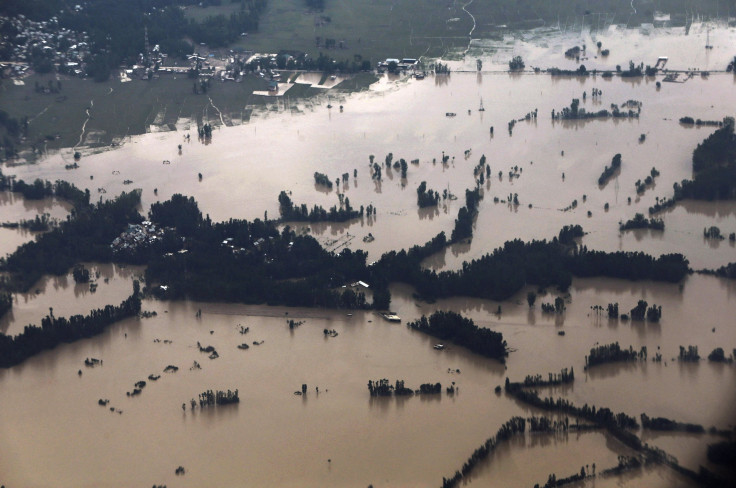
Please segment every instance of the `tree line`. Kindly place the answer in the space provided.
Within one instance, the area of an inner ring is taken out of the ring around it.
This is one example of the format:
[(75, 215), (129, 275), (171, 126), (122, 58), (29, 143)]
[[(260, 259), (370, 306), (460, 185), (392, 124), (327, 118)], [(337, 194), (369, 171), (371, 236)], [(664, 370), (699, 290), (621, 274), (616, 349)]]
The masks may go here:
[(299, 222), (343, 222), (364, 216), (364, 207), (361, 205), (360, 209), (355, 209), (351, 206), (349, 198), (342, 198), (342, 194), (340, 194), (341, 203), (340, 207), (333, 206), (328, 210), (316, 204), (310, 210), (306, 204), (297, 205), (293, 203), (291, 199), (285, 191), (281, 191), (278, 198), (280, 206), (280, 210), (281, 216), (284, 221)]
[(647, 349), (644, 345), (639, 351), (635, 351), (631, 345), (628, 349), (622, 349), (619, 344), (616, 342), (611, 344), (596, 346), (591, 348), (589, 353), (585, 358), (586, 369), (589, 367), (612, 362), (617, 362), (636, 361), (641, 360), (645, 361), (647, 358)]
[(132, 294), (118, 306), (108, 305), (101, 309), (92, 310), (87, 316), (77, 315), (66, 318), (60, 318), (54, 317), (52, 312), (41, 320), (41, 326), (27, 325), (22, 333), (15, 336), (10, 336), (0, 333), (0, 367), (11, 367), (38, 353), (53, 348), (62, 343), (70, 343), (83, 338), (87, 338), (101, 333), (110, 325), (123, 319), (136, 316), (140, 313), (141, 305), (139, 293), (139, 283), (135, 280)]
[[(129, 193), (122, 192), (116, 199), (95, 204), (83, 204), (89, 194), (80, 195), (70, 219), (62, 222), (48, 233), (37, 236), (36, 240), (24, 244), (8, 257), (0, 260), (0, 269), (10, 274), (4, 285), (12, 291), (26, 291), (44, 274), (60, 275), (65, 273), (79, 261), (111, 262), (113, 257), (110, 242), (127, 228), (128, 223), (139, 223), (142, 219), (137, 210), (140, 203), (140, 190), (135, 190)], [(59, 188), (67, 188), (62, 184)]]
[(508, 346), (501, 333), (475, 325), (473, 320), (451, 311), (436, 311), (429, 317), (423, 316), (416, 321), (408, 323), (408, 327), (443, 340), (447, 340), (464, 347), (483, 356), (495, 359), (503, 363), (508, 355)]

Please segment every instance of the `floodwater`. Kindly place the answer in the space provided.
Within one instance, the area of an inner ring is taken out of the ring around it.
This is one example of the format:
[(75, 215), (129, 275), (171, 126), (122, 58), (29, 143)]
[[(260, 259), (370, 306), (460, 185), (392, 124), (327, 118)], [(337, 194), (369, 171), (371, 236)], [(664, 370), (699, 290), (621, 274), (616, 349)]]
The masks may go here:
[(8, 335), (15, 335), (21, 333), (26, 325), (40, 325), (41, 319), (49, 314), (49, 307), (53, 307), (53, 315), (59, 317), (67, 317), (78, 314), (87, 315), (90, 310), (102, 308), (109, 304), (118, 305), (132, 293), (133, 279), (143, 280), (143, 268), (138, 266), (91, 263), (83, 263), (90, 272), (90, 283), (75, 283), (71, 270), (68, 274), (60, 276), (44, 276), (25, 293), (13, 293), (13, 308), (0, 318), (0, 331)]
[[(453, 269), (512, 238), (553, 238), (564, 224), (581, 224), (589, 234), (582, 243), (597, 249), (643, 251), (655, 254), (685, 252), (694, 268), (717, 267), (728, 262), (736, 250), (730, 242), (703, 242), (702, 229), (716, 224), (725, 234), (736, 232), (736, 206), (731, 202), (704, 210), (692, 204), (663, 213), (665, 232), (619, 232), (618, 224), (648, 210), (658, 199), (672, 196), (672, 184), (691, 177), (691, 152), (713, 129), (683, 127), (677, 120), (685, 115), (708, 120), (721, 120), (736, 103), (736, 77), (723, 74), (655, 87), (653, 80), (557, 79), (546, 75), (470, 74), (455, 73), (438, 84), (439, 77), (395, 85), (393, 90), (376, 93), (361, 93), (346, 100), (344, 113), (318, 105), (301, 115), (263, 113), (247, 125), (217, 129), (208, 145), (199, 143), (194, 132), (188, 143), (179, 132), (150, 134), (133, 139), (122, 148), (83, 158), (77, 171), (64, 170), (61, 155), (36, 164), (12, 169), (21, 178), (65, 178), (91, 191), (95, 200), (141, 187), (144, 208), (177, 192), (196, 197), (202, 211), (213, 219), (278, 217), (278, 193), (287, 189), (295, 203), (329, 207), (339, 204), (337, 186), (331, 191), (315, 187), (313, 175), (317, 170), (335, 179), (348, 172), (349, 184), (338, 186), (355, 208), (372, 204), (378, 209), (376, 219), (361, 219), (337, 226), (315, 226), (315, 236), (323, 242), (353, 236), (351, 246), (365, 248), (373, 260), (388, 250), (425, 242), (442, 230), (450, 234), (458, 210), (464, 203), (464, 190), (474, 187), (473, 169), (484, 154), (492, 170), (490, 181), (486, 181), (473, 243), (446, 256), (445, 265)], [(549, 114), (569, 105), (572, 98), (580, 98), (587, 91), (586, 110), (597, 110), (632, 99), (643, 102), (640, 119), (551, 122)], [(369, 154), (381, 162), (390, 151), (395, 159), (420, 160), (417, 165), (410, 163), (406, 182), (396, 170), (384, 171), (381, 183), (370, 178)], [(459, 200), (442, 202), (437, 209), (417, 209), (415, 190), (421, 181), (439, 193), (449, 189)], [(622, 153), (622, 172), (601, 189), (596, 180), (615, 153)], [(634, 183), (648, 176), (653, 166), (661, 172), (653, 187), (637, 197)], [(518, 122), (510, 137), (506, 124), (538, 108), (538, 120)], [(594, 87), (604, 90), (600, 101), (593, 101), (589, 94)], [(518, 194), (519, 206), (503, 203), (510, 194)], [(518, 166), (520, 177), (509, 180), (508, 171)], [(376, 238), (372, 243), (361, 243), (369, 232)], [(446, 166), (440, 163), (444, 151), (450, 158)], [(576, 200), (578, 204), (574, 210), (562, 211)], [(482, 97), (486, 111), (477, 112)], [(422, 100), (433, 100), (430, 109)]]
[[(24, 220), (31, 220), (38, 216), (46, 215), (51, 220), (58, 220), (65, 219), (71, 208), (69, 203), (50, 198), (39, 200), (26, 200), (18, 194), (2, 190), (0, 194), (0, 223), (19, 223)], [(0, 257), (13, 252), (21, 245), (34, 239), (38, 232), (34, 232), (21, 228), (0, 227)], [(9, 169), (5, 169), (6, 174)]]
[[(436, 352), (432, 338), (386, 322), (372, 313), (183, 302), (144, 301), (144, 310), (157, 311), (155, 318), (123, 320), (98, 337), (58, 347), (0, 373), (3, 406), (0, 413), (0, 481), (8, 486), (121, 486), (163, 484), (170, 486), (438, 486), (511, 416), (540, 414), (492, 390), (505, 381), (574, 367), (576, 383), (541, 393), (638, 416), (643, 413), (725, 429), (734, 426), (735, 365), (673, 362), (680, 346), (697, 345), (703, 358), (715, 347), (736, 348), (736, 282), (695, 274), (676, 284), (596, 279), (574, 279), (563, 314), (542, 315), (539, 303), (555, 301), (555, 291), (540, 295), (531, 310), (526, 303), (526, 289), (504, 303), (456, 297), (430, 304), (415, 301), (409, 286), (392, 285), (392, 307), (406, 322), (438, 309), (453, 309), (502, 334), (512, 350), (505, 366), (453, 346)], [(736, 260), (736, 248), (728, 241), (704, 241), (701, 229), (715, 225), (726, 235), (736, 231), (736, 204), (685, 202), (663, 213), (665, 232), (619, 232), (618, 225), (672, 192), (672, 184), (691, 176), (691, 150), (714, 129), (684, 127), (677, 122), (681, 116), (715, 120), (734, 115), (736, 78), (723, 74), (655, 87), (655, 80), (552, 79), (545, 74), (456, 73), (415, 81), (382, 80), (376, 90), (340, 98), (345, 110), (327, 109), (328, 98), (290, 103), (300, 110), (255, 112), (248, 125), (218, 128), (207, 145), (178, 132), (135, 137), (118, 149), (81, 158), (79, 170), (66, 171), (61, 153), (33, 165), (3, 170), (26, 180), (64, 178), (104, 199), (137, 187), (143, 190), (143, 209), (178, 192), (194, 196), (211, 219), (278, 217), (277, 193), (287, 189), (295, 203), (337, 205), (338, 191), (314, 187), (313, 172), (320, 171), (335, 179), (349, 172), (349, 184), (338, 186), (354, 207), (376, 205), (379, 215), (342, 224), (298, 224), (329, 249), (366, 249), (373, 260), (383, 252), (425, 242), (442, 230), (449, 235), (466, 189), (474, 187), (473, 168), (484, 153), (491, 167), (472, 242), (454, 245), (425, 263), (434, 269), (454, 269), (513, 238), (550, 240), (564, 224), (581, 224), (588, 233), (581, 241), (591, 249), (685, 253), (694, 268), (714, 268)], [(581, 463), (609, 469), (627, 449), (600, 431), (581, 434), (517, 436), (479, 465), (470, 482), (479, 485), (529, 486), (579, 472)], [(16, 334), (29, 322), (37, 323), (51, 306), (59, 317), (122, 301), (141, 269), (91, 265), (100, 275), (94, 295), (67, 276), (43, 278), (29, 295), (15, 295), (14, 311), (0, 322), (0, 329)], [(574, 97), (589, 111), (634, 99), (643, 103), (640, 119), (551, 122), (550, 112), (568, 106)], [(645, 440), (670, 452), (690, 469), (707, 463), (704, 453), (713, 436), (640, 433)], [(428, 381), (461, 387), (455, 396), (370, 399), (367, 381), (404, 379), (411, 388)], [(614, 342), (663, 354), (663, 361), (603, 365), (584, 371), (585, 356), (594, 345)], [(689, 486), (687, 480), (660, 466), (595, 481), (595, 486)], [(611, 321), (594, 313), (591, 307), (616, 302), (625, 314), (641, 299), (663, 306), (661, 323)], [(206, 389), (239, 389), (239, 405), (183, 412), (181, 406)], [(674, 34), (656, 43), (670, 48), (671, 62), (710, 68), (691, 47)], [(380, 163), (389, 152), (410, 162), (407, 181), (385, 168), (382, 182), (370, 179), (369, 154)], [(417, 209), (415, 189), (422, 180), (439, 193), (446, 189), (459, 197), (432, 209)], [(603, 188), (596, 179), (616, 152), (622, 154), (622, 171)], [(633, 183), (646, 177), (653, 165), (661, 172), (654, 186), (638, 197)], [(537, 120), (518, 122), (510, 136), (506, 124), (538, 108)], [(563, 50), (546, 50), (549, 66), (562, 65)], [(149, 382), (139, 397), (125, 396), (139, 379)], [(196, 346), (214, 345), (220, 357), (212, 360)], [(86, 357), (102, 358), (103, 366), (85, 368)], [(610, 30), (604, 44), (614, 44), (618, 31)], [(285, 319), (306, 321), (291, 331)], [(517, 193), (519, 206), (500, 201)], [(590, 97), (593, 87), (604, 90), (600, 100)], [(162, 373), (168, 364), (179, 366), (177, 373)], [(509, 179), (508, 171), (517, 165), (519, 178)], [(179, 465), (186, 467), (184, 478), (173, 474)], [(710, 35), (729, 39), (731, 29)], [(324, 336), (323, 329), (335, 329), (337, 337)], [(307, 396), (293, 394), (307, 383)], [(576, 199), (577, 208), (563, 212)], [(362, 241), (371, 232), (376, 241)]]

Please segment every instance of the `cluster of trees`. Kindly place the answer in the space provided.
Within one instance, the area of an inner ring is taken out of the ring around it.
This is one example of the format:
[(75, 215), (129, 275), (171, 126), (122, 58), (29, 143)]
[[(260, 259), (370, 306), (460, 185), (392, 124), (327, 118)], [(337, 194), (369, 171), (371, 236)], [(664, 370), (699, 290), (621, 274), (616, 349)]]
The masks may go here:
[[(590, 74), (584, 64), (581, 64), (578, 68), (574, 70), (570, 70), (553, 67), (547, 69), (546, 72), (552, 76), (586, 76)], [(592, 71), (595, 73), (595, 70)]]
[(635, 280), (648, 279), (673, 282), (681, 280), (689, 271), (688, 262), (681, 254), (663, 255), (656, 259), (645, 253), (588, 251), (586, 247), (562, 245), (556, 238), (552, 241), (533, 241), (526, 243), (518, 239), (506, 242), (503, 246), (480, 258), (464, 263), (461, 270), (436, 272), (432, 270), (422, 269), (418, 258), (427, 256), (427, 252), (441, 250), (446, 242), (443, 233), (424, 246), (415, 246), (412, 252), (387, 252), (370, 270), (370, 279), (375, 282), (399, 281), (414, 285), (419, 296), (430, 301), (438, 298), (461, 295), (497, 300), (508, 299), (526, 285), (536, 285), (542, 288), (555, 286), (565, 291), (571, 284), (573, 275), (585, 277), (603, 276)]
[(239, 393), (237, 389), (233, 391), (229, 390), (225, 391), (219, 390), (214, 391), (212, 390), (207, 390), (198, 395), (200, 408), (212, 406), (218, 406), (239, 403)]
[(442, 389), (441, 383), (427, 383), (421, 384), (419, 389), (414, 390), (405, 386), (404, 380), (396, 380), (395, 385), (390, 384), (389, 379), (381, 379), (375, 381), (369, 380), (368, 385), (369, 392), (371, 397), (402, 396), (411, 396), (415, 394), (440, 394)]
[(561, 314), (566, 309), (564, 299), (560, 297), (556, 297), (553, 304), (547, 302), (541, 304), (541, 308), (543, 313), (551, 314), (556, 313)]
[(734, 358), (736, 358), (736, 349), (733, 350), (733, 355), (730, 357), (726, 357), (723, 348), (717, 346), (708, 356), (708, 360), (712, 362), (716, 362), (729, 363), (733, 362)]
[(203, 125), (198, 128), (198, 134), (201, 139), (211, 139), (212, 135), (212, 125), (208, 123), (204, 123)]
[(438, 62), (433, 65), (430, 66), (430, 69), (433, 69), (436, 74), (450, 74), (451, 70), (451, 69), (447, 63), (444, 64), (440, 62)]
[(626, 222), (619, 225), (619, 230), (624, 231), (634, 229), (642, 229), (647, 228), (655, 230), (664, 230), (664, 220), (655, 218), (649, 219), (644, 217), (644, 215), (640, 213), (636, 213), (634, 218), (630, 219)]
[(679, 346), (679, 357), (680, 361), (691, 362), (696, 362), (700, 360), (700, 357), (698, 351), (698, 346), (688, 345), (686, 349), (684, 346)]
[(478, 187), (473, 190), (466, 190), (466, 205), (460, 208), (451, 236), (451, 242), (458, 242), (464, 239), (472, 237), (473, 229), (473, 222), (478, 213), (478, 206), (482, 196)]
[(561, 244), (568, 245), (574, 244), (574, 239), (576, 238), (583, 237), (585, 233), (581, 225), (567, 225), (562, 228), (558, 234), (558, 240)]
[[(214, 224), (209, 218), (203, 219), (194, 200), (179, 195), (157, 207), (152, 206), (151, 219), (157, 223), (160, 215), (167, 221), (181, 218), (183, 222), (175, 227), (174, 234), (187, 236), (187, 253), (172, 252), (181, 248), (181, 239), (171, 239), (178, 247), (168, 252), (163, 243), (152, 247), (143, 258), (147, 264), (146, 283), (162, 296), (173, 299), (190, 298), (194, 299), (277, 304), (294, 306), (367, 307), (365, 296), (350, 289), (339, 289), (342, 284), (366, 279), (366, 252), (346, 249), (336, 254), (325, 251), (313, 237), (297, 234), (287, 226), (279, 233), (276, 221), (256, 221), (232, 220)], [(231, 239), (229, 246), (221, 245), (225, 239)], [(168, 287), (164, 292), (157, 285), (164, 284)], [(179, 225), (185, 226), (180, 234)]]
[(680, 124), (690, 125), (705, 126), (714, 126), (721, 127), (724, 125), (723, 121), (709, 120), (694, 119), (689, 116), (684, 116), (679, 119)]
[(89, 206), (90, 196), (89, 190), (82, 191), (71, 183), (61, 180), (57, 180), (54, 184), (46, 180), (36, 179), (33, 183), (29, 184), (22, 180), (13, 181), (13, 179), (3, 175), (0, 169), (0, 191), (8, 190), (17, 193), (21, 193), (25, 199), (34, 200), (38, 200), (54, 196), (68, 201), (73, 205), (75, 209)]
[(645, 192), (647, 188), (654, 184), (655, 177), (659, 177), (660, 173), (654, 166), (650, 171), (650, 175), (647, 176), (644, 181), (638, 180), (635, 182), (635, 186), (637, 194), (641, 195)]
[[(129, 193), (124, 192), (114, 200), (99, 202), (94, 205), (75, 205), (73, 217), (47, 233), (37, 236), (36, 240), (22, 245), (11, 255), (0, 261), (0, 270), (10, 273), (7, 285), (12, 290), (25, 291), (44, 274), (62, 275), (66, 273), (72, 266), (81, 261), (108, 262), (112, 260), (112, 251), (110, 247), (112, 240), (123, 232), (129, 223), (140, 223), (142, 219), (137, 210), (140, 203), (140, 191), (136, 190)], [(86, 192), (80, 200), (89, 199)]]
[(322, 207), (315, 204), (312, 209), (308, 209), (307, 204), (295, 205), (285, 191), (281, 191), (278, 198), (279, 199), (281, 216), (284, 221), (333, 222), (344, 222), (364, 215), (364, 209), (362, 205), (358, 211), (352, 207), (348, 198), (344, 198), (344, 203), (340, 207), (334, 206), (327, 210)]
[(690, 180), (684, 180), (673, 185), (674, 194), (671, 198), (658, 201), (655, 205), (649, 208), (649, 213), (652, 214), (672, 206), (678, 201), (684, 199), (708, 200), (729, 199), (736, 199), (736, 135), (734, 135), (734, 119), (726, 116), (721, 127), (699, 144), (693, 152), (693, 164), (694, 178)]
[(439, 201), (440, 197), (439, 193), (430, 189), (431, 190), (427, 190), (427, 186), (426, 181), (422, 181), (417, 189), (417, 202), (419, 207), (423, 208), (437, 205)]
[(533, 375), (527, 375), (522, 383), (526, 387), (536, 387), (557, 386), (563, 384), (572, 383), (574, 380), (574, 371), (571, 366), (569, 370), (566, 368), (562, 369), (559, 374), (553, 373), (548, 373), (548, 378), (546, 381), (541, 374)]
[(636, 361), (640, 360), (645, 361), (647, 358), (647, 349), (644, 345), (637, 353), (631, 345), (628, 349), (622, 349), (617, 341), (615, 343), (593, 347), (585, 358), (586, 367), (591, 367), (596, 365), (614, 362)]
[[(629, 61), (629, 70), (622, 70), (620, 65), (617, 65), (616, 68), (621, 77), (642, 77), (645, 69), (643, 62), (637, 66), (633, 61)], [(647, 75), (652, 75), (656, 73), (651, 73), (651, 68), (647, 65)]]
[(418, 320), (407, 324), (409, 328), (425, 333), (443, 340), (451, 341), (458, 345), (463, 346), (474, 352), (484, 356), (498, 360), (503, 363), (508, 355), (508, 348), (502, 334), (488, 329), (476, 326), (473, 320), (451, 311), (437, 311), (428, 318), (424, 315)]
[(566, 107), (556, 113), (553, 108), (551, 115), (552, 120), (572, 120), (598, 118), (639, 118), (639, 111), (635, 111), (631, 109), (627, 110), (620, 110), (616, 104), (611, 104), (611, 111), (606, 109), (602, 109), (596, 112), (586, 112), (585, 109), (579, 107), (580, 103), (579, 99), (576, 98), (572, 100), (570, 107)]
[(12, 309), (13, 299), (11, 293), (4, 291), (0, 291), (0, 318), (7, 312)]
[(606, 166), (598, 179), (598, 185), (602, 186), (606, 184), (616, 171), (621, 168), (621, 154), (616, 154), (611, 161), (611, 166)]
[(518, 56), (513, 57), (509, 62), (509, 69), (512, 71), (519, 71), (524, 69), (525, 68), (525, 64), (522, 58), (523, 57), (516, 55)]
[[(550, 474), (546, 483), (541, 488), (554, 488), (564, 486), (568, 484), (580, 482), (584, 480), (587, 476), (586, 473), (585, 466), (581, 466), (580, 472), (570, 475), (564, 478), (560, 478), (558, 479), (554, 473)], [(535, 484), (535, 488), (540, 488), (540, 484)]]
[(85, 283), (89, 282), (90, 278), (90, 272), (85, 266), (81, 264), (76, 264), (73, 269), (73, 278), (76, 283)]
[(630, 310), (630, 316), (632, 320), (643, 320), (645, 319), (651, 322), (657, 322), (660, 320), (662, 312), (662, 307), (655, 304), (649, 307), (647, 302), (644, 300), (639, 300), (636, 306)]
[(38, 353), (53, 348), (62, 343), (68, 343), (99, 334), (108, 326), (123, 319), (136, 316), (140, 313), (141, 305), (139, 294), (139, 283), (134, 281), (133, 293), (118, 306), (108, 305), (101, 309), (92, 310), (87, 316), (75, 315), (68, 318), (57, 318), (51, 313), (42, 319), (40, 327), (32, 325), (26, 326), (23, 332), (13, 337), (0, 333), (0, 367), (11, 367)]
[(576, 248), (576, 252), (566, 260), (567, 267), (574, 275), (582, 277), (602, 276), (635, 280), (649, 279), (657, 281), (678, 282), (689, 272), (689, 261), (682, 255), (678, 253), (672, 254), (665, 254), (656, 259), (649, 255), (639, 252), (625, 252), (621, 251), (610, 253), (599, 251), (590, 251), (583, 245), (581, 248)]
[(320, 185), (326, 186), (327, 188), (332, 189), (333, 185), (333, 183), (330, 178), (326, 175), (322, 173), (318, 172), (315, 172), (314, 175), (315, 184)]
[(736, 136), (734, 132), (734, 118), (725, 118), (723, 127), (717, 130), (696, 147), (693, 153), (693, 170), (696, 174), (695, 181), (709, 182), (714, 184), (720, 179), (725, 180), (724, 185), (718, 185), (715, 194), (718, 199), (729, 199), (736, 198)]
[(715, 275), (730, 279), (736, 279), (736, 262), (733, 262), (726, 265), (722, 266), (713, 272)]
[(702, 425), (696, 424), (677, 422), (673, 420), (661, 417), (650, 418), (644, 412), (640, 415), (642, 427), (646, 429), (661, 431), (681, 431), (695, 433), (704, 433), (705, 431)]

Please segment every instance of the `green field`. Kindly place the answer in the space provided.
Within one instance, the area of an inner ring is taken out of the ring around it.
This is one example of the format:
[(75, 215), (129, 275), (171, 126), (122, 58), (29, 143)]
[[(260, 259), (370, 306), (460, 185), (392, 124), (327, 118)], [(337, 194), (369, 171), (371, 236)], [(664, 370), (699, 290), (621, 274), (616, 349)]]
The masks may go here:
[[(0, 87), (0, 105), (13, 117), (20, 119), (27, 116), (30, 120), (27, 147), (35, 146), (42, 149), (45, 140), (49, 148), (72, 147), (79, 143), (81, 129), (87, 118), (87, 108), (90, 114), (85, 130), (83, 145), (92, 146), (108, 145), (115, 140), (125, 136), (146, 133), (152, 124), (158, 129), (173, 129), (178, 119), (189, 119), (196, 125), (204, 120), (217, 124), (221, 124), (219, 110), (226, 125), (238, 124), (242, 118), (248, 119), (249, 106), (267, 103), (268, 98), (252, 95), (253, 91), (266, 88), (263, 80), (254, 76), (247, 76), (242, 83), (213, 82), (207, 94), (194, 95), (192, 80), (183, 75), (163, 75), (158, 79), (147, 81), (134, 80), (129, 82), (111, 81), (103, 83), (77, 79), (62, 80), (62, 91), (57, 94), (35, 93), (35, 82), (45, 85), (49, 77), (28, 77), (24, 86), (16, 86), (9, 80), (4, 80)], [(298, 84), (289, 98), (309, 97), (322, 91)]]
[[(390, 57), (441, 56), (467, 47), (473, 23), (470, 13), (476, 19), (472, 38), (485, 38), (497, 36), (511, 29), (520, 29), (543, 26), (578, 29), (584, 26), (604, 28), (611, 23), (633, 25), (653, 21), (654, 11), (670, 12), (674, 23), (684, 23), (693, 16), (709, 17), (735, 15), (736, 7), (733, 1), (705, 0), (634, 0), (635, 13), (629, 0), (351, 0), (326, 0), (324, 12), (308, 11), (304, 0), (270, 0), (267, 8), (261, 17), (258, 31), (237, 42), (236, 47), (253, 51), (275, 53), (281, 50), (304, 51), (315, 57), (321, 52), (338, 59), (352, 59), (355, 54), (374, 62)], [(345, 48), (325, 50), (316, 46), (316, 37), (345, 41)], [(203, 14), (209, 9), (200, 9), (199, 14)], [(330, 21), (319, 21), (326, 16)]]

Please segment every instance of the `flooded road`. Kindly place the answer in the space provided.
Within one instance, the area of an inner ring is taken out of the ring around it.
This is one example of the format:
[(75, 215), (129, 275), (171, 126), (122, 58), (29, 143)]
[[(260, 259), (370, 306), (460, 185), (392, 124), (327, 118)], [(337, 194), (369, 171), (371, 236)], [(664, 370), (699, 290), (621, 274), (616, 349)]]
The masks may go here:
[[(542, 314), (540, 305), (560, 295), (552, 289), (540, 294), (534, 307), (526, 305), (526, 289), (504, 303), (456, 297), (430, 304), (415, 301), (408, 286), (392, 284), (392, 307), (406, 322), (437, 310), (455, 310), (502, 334), (512, 350), (505, 366), (450, 344), (443, 352), (432, 349), (437, 340), (383, 320), (373, 313), (183, 302), (144, 301), (143, 309), (157, 312), (154, 318), (125, 320), (95, 338), (57, 347), (0, 373), (0, 481), (8, 486), (294, 486), (438, 486), (511, 416), (540, 415), (492, 389), (510, 379), (574, 368), (576, 382), (541, 393), (640, 417), (640, 413), (726, 429), (734, 426), (735, 365), (673, 361), (681, 346), (696, 345), (704, 358), (716, 347), (736, 349), (736, 282), (695, 274), (676, 284), (594, 279), (574, 279), (563, 314)], [(35, 165), (2, 169), (27, 181), (65, 179), (91, 191), (93, 201), (141, 187), (144, 209), (177, 193), (194, 196), (211, 219), (278, 217), (278, 193), (287, 189), (296, 204), (338, 205), (338, 188), (354, 207), (376, 205), (378, 215), (341, 224), (297, 224), (299, 230), (312, 233), (327, 249), (366, 249), (372, 261), (387, 251), (424, 243), (442, 230), (449, 235), (467, 189), (475, 187), (473, 169), (484, 154), (490, 166), (472, 242), (453, 245), (424, 264), (435, 269), (456, 269), (511, 239), (552, 239), (563, 225), (581, 224), (587, 233), (581, 242), (591, 249), (685, 254), (693, 268), (714, 268), (736, 260), (733, 242), (703, 240), (702, 228), (716, 225), (725, 235), (736, 231), (736, 203), (684, 202), (660, 214), (666, 230), (619, 232), (618, 225), (672, 194), (672, 184), (692, 176), (692, 150), (714, 129), (685, 127), (677, 121), (685, 115), (712, 121), (735, 115), (736, 77), (720, 73), (656, 87), (655, 79), (552, 78), (545, 74), (457, 73), (418, 80), (381, 80), (376, 89), (334, 100), (285, 101), (290, 109), (256, 111), (247, 125), (217, 128), (208, 144), (197, 140), (196, 131), (150, 134), (130, 139), (120, 149), (82, 157), (79, 170), (65, 171), (63, 155), (53, 155)], [(582, 463), (610, 469), (627, 449), (601, 431), (559, 436), (518, 436), (502, 446), (474, 471), (470, 484), (526, 487), (579, 472)], [(0, 330), (14, 335), (49, 312), (66, 317), (126, 298), (139, 268), (91, 264), (99, 288), (94, 293), (68, 276), (43, 278), (28, 294), (14, 295), (14, 310), (0, 320)], [(665, 449), (691, 470), (706, 462), (705, 449), (714, 437), (640, 432), (645, 441)], [(551, 113), (569, 105), (574, 97), (590, 112), (635, 99), (643, 104), (639, 119), (552, 122)], [(461, 388), (455, 395), (370, 399), (367, 381), (404, 379), (409, 387), (436, 382)], [(689, 481), (659, 466), (590, 482), (595, 486), (690, 486)], [(585, 357), (594, 346), (618, 341), (623, 348), (647, 346), (650, 361), (598, 366), (585, 371)], [(663, 307), (660, 323), (612, 321), (590, 308), (616, 302), (625, 314), (641, 299)], [(45, 212), (62, 219), (69, 210), (49, 203), (36, 207), (9, 195), (0, 195), (1, 221), (14, 221)], [(239, 389), (240, 404), (192, 411), (188, 402), (206, 389)], [(675, 35), (670, 43), (641, 48), (647, 59), (656, 49), (683, 50), (683, 61), (670, 54), (671, 62), (711, 68), (692, 47), (686, 50)], [(370, 178), (369, 154), (380, 164), (389, 152), (409, 162), (407, 180), (384, 166), (382, 182)], [(430, 209), (418, 209), (416, 187), (424, 180), (430, 189), (457, 195)], [(1, 253), (10, 252), (30, 236), (0, 228)], [(622, 171), (600, 188), (597, 179), (616, 153), (622, 154)], [(348, 182), (329, 191), (313, 183), (316, 170), (335, 180), (348, 172)], [(617, 62), (624, 45), (614, 29), (603, 39)], [(655, 167), (662, 173), (641, 196), (634, 185)], [(553, 47), (537, 54), (554, 66), (563, 55)], [(510, 135), (507, 123), (538, 108), (537, 120), (517, 122)], [(215, 347), (220, 357), (211, 360), (196, 345)], [(126, 396), (140, 379), (148, 382), (139, 396)], [(84, 359), (101, 358), (103, 365), (85, 368)], [(533, 63), (538, 46), (523, 44)], [(305, 322), (291, 331), (286, 319)], [(650, 360), (657, 351), (664, 357), (660, 364)], [(164, 373), (167, 364), (179, 367), (176, 373)], [(178, 465), (186, 468), (184, 477), (174, 475)], [(294, 395), (307, 383), (307, 395)], [(516, 193), (519, 205), (506, 202)], [(604, 93), (592, 98), (593, 87)]]

